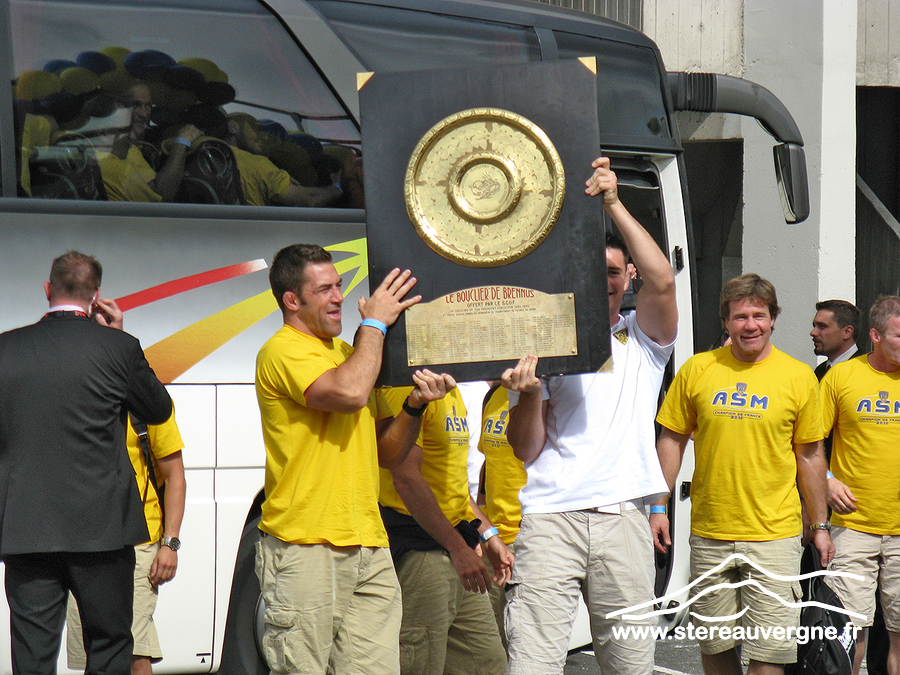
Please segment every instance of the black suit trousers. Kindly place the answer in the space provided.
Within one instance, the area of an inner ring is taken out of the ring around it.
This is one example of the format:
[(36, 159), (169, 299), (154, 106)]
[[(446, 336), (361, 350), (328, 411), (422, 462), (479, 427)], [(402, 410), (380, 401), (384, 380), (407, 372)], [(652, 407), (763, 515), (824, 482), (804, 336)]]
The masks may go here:
[(135, 555), (133, 546), (110, 551), (75, 553), (64, 552), (8, 555), (4, 557), (6, 592), (11, 614), (12, 664), (14, 675), (55, 675), (67, 605), (69, 590), (73, 593), (80, 609), (87, 660), (86, 675), (130, 675), (133, 649), (132, 624)]

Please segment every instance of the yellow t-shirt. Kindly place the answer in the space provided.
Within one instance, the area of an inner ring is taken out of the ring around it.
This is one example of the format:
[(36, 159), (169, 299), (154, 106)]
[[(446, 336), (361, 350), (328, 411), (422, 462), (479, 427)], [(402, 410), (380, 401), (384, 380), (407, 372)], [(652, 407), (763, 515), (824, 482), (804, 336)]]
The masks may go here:
[(51, 142), (52, 129), (49, 121), (46, 116), (26, 114), (23, 130), (21, 153), (21, 170), (20, 183), (27, 194), (31, 196), (30, 175), (30, 159), (36, 148), (49, 146)]
[[(144, 511), (150, 537), (149, 543), (158, 541), (163, 535), (162, 511), (156, 491), (149, 481), (149, 471), (144, 459), (143, 451), (137, 434), (129, 421), (126, 442), (130, 459), (135, 473), (140, 495), (144, 498)], [(148, 425), (147, 429), (157, 482), (161, 481), (160, 473), (156, 464), (157, 460), (167, 457), (183, 449), (184, 445), (173, 413), (167, 421), (160, 425)]]
[(478, 447), (485, 457), (485, 488), (486, 502), (484, 511), (491, 523), (497, 527), (501, 539), (507, 544), (513, 543), (518, 533), (521, 519), (521, 508), (518, 496), (519, 492), (526, 482), (527, 476), (523, 462), (516, 458), (507, 438), (507, 428), (509, 420), (507, 390), (501, 386), (493, 392), (485, 407), (482, 420), (482, 428)]
[(156, 173), (148, 164), (137, 146), (131, 145), (128, 150), (124, 160), (120, 159), (111, 153), (98, 153), (98, 160), (108, 201), (160, 202), (163, 198), (149, 187), (149, 183), (156, 178)]
[(272, 204), (273, 199), (286, 196), (290, 189), (290, 175), (285, 171), (277, 167), (266, 157), (248, 152), (232, 146), (246, 203), (250, 205), (257, 205), (262, 206)]
[(796, 483), (797, 465), (792, 445), (820, 441), (824, 436), (815, 375), (810, 368), (773, 347), (771, 355), (757, 363), (744, 363), (734, 358), (729, 346), (696, 355), (687, 361), (675, 377), (657, 417), (659, 423), (677, 433), (686, 434), (694, 433), (695, 467), (691, 486), (693, 534), (711, 539), (745, 541), (763, 541), (791, 537), (801, 533), (801, 507)]
[(308, 544), (329, 543), (336, 546), (388, 546), (388, 539), (378, 509), (378, 489), (379, 479), (374, 421), (377, 413), (376, 396), (372, 394), (367, 405), (357, 412), (349, 414), (312, 409), (306, 406), (305, 390), (323, 374), (339, 366), (352, 354), (352, 347), (339, 339), (322, 340), (285, 325), (263, 346), (257, 357), (256, 372), (256, 389), (266, 450), (265, 492), (260, 529), (288, 543)]
[[(475, 518), (469, 500), (467, 468), (467, 459), (469, 436), (465, 405), (458, 389), (454, 389), (442, 399), (429, 403), (423, 417), (417, 444), (423, 451), (422, 475), (434, 494), (444, 516), (455, 526), (464, 519), (471, 520)], [(411, 515), (394, 487), (391, 472), (381, 468), (381, 490), (380, 503), (406, 515)], [(395, 416), (402, 410), (402, 406), (413, 387), (401, 387), (385, 389), (384, 394)]]
[(820, 395), (825, 429), (835, 428), (830, 468), (836, 478), (846, 484), (857, 499), (857, 511), (848, 515), (832, 514), (833, 524), (876, 535), (900, 535), (900, 372), (884, 373), (876, 370), (868, 363), (868, 355), (861, 355), (831, 368), (821, 382)]

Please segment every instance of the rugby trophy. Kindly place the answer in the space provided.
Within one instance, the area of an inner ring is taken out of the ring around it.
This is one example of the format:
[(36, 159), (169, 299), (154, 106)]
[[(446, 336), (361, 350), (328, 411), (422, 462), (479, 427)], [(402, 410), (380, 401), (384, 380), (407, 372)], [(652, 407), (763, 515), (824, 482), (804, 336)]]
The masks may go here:
[(524, 354), (539, 356), (538, 375), (597, 372), (610, 358), (609, 323), (605, 252), (605, 225), (601, 197), (591, 198), (583, 191), (594, 159), (600, 155), (594, 58), (471, 69), (362, 74), (359, 79), (366, 200), (369, 278), (373, 289), (393, 267), (410, 268), (419, 281), (412, 292), (423, 296), (422, 302), (407, 310), (388, 332), (379, 385), (408, 385), (413, 371), (424, 367), (451, 374), (459, 381), (495, 379)]

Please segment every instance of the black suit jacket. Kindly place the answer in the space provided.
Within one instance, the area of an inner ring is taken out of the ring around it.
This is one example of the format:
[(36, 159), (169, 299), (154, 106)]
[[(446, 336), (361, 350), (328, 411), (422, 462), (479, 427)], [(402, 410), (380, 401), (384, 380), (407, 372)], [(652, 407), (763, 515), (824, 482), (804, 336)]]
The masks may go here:
[(126, 419), (129, 412), (150, 424), (166, 422), (172, 411), (171, 400), (147, 362), (137, 339), (126, 333), (99, 325), (88, 319), (70, 314), (47, 316), (38, 323), (0, 334), (0, 556), (23, 553), (105, 551), (149, 540), (140, 497), (125, 445)]

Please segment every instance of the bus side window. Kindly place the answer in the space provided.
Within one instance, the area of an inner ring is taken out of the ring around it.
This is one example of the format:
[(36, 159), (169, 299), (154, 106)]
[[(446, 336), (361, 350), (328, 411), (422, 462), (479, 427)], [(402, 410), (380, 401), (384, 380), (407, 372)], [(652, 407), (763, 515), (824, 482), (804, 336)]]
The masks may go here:
[(346, 109), (280, 22), (255, 0), (170, 3), (163, 9), (117, 0), (98, 5), (80, 0), (64, 0), (48, 5), (30, 0), (12, 0), (10, 7), (12, 26), (18, 137), (20, 194), (37, 197), (127, 201), (168, 201), (267, 205), (363, 207), (360, 132)]

